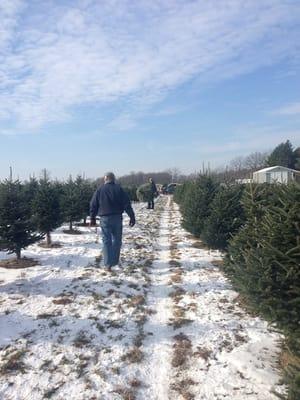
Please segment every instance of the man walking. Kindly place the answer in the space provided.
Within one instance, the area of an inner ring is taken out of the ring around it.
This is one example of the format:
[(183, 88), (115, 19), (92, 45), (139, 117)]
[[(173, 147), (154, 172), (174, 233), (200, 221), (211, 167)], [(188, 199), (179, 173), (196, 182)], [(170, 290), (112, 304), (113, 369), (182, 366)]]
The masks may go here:
[(151, 186), (150, 185), (151, 196), (149, 201), (148, 202), (148, 209), (154, 209), (154, 198), (158, 193), (156, 186), (152, 178), (149, 178), (149, 183)]
[(135, 216), (128, 196), (120, 186), (115, 183), (115, 176), (111, 171), (104, 176), (104, 185), (100, 186), (95, 192), (90, 203), (90, 226), (96, 226), (96, 216), (100, 215), (100, 223), (103, 245), (103, 253), (104, 265), (110, 270), (112, 266), (118, 265), (119, 261), (120, 251), (122, 243), (122, 215), (124, 211), (127, 213), (130, 219), (129, 226), (132, 227), (135, 225)]

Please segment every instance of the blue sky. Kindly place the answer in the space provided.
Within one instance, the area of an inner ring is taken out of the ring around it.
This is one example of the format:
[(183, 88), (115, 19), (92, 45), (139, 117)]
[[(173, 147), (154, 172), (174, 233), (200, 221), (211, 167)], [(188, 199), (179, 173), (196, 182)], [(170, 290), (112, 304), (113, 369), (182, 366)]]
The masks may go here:
[(90, 177), (96, 177), (111, 169), (120, 175), (133, 171), (156, 171), (176, 167), (186, 173), (200, 170), (203, 161), (214, 167), (224, 165), (233, 158), (253, 152), (269, 150), (289, 138), (296, 147), (300, 144), (300, 0), (100, 0), (0, 0), (0, 179), (7, 176), (11, 164), (15, 175), (23, 179), (32, 174), (38, 175), (43, 168), (49, 169), (53, 177), (65, 178), (70, 174), (84, 173)]

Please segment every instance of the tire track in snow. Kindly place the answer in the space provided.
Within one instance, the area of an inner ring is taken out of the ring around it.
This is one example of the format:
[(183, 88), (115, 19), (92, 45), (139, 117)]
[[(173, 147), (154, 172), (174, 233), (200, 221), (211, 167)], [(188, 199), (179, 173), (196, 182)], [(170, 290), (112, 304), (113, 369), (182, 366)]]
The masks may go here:
[[(181, 252), (178, 246), (178, 242), (182, 240), (181, 231), (179, 236), (173, 233), (180, 220), (180, 216), (175, 208), (172, 200), (171, 205), (170, 219), (173, 223), (170, 227), (171, 234), (170, 239), (171, 243), (170, 250), (170, 262), (171, 278), (170, 283), (173, 289), (171, 295), (173, 303), (173, 316), (170, 322), (174, 330), (173, 343), (172, 367), (173, 367), (170, 389), (170, 398), (175, 399), (194, 400), (194, 396), (192, 388), (196, 383), (189, 375), (190, 364), (193, 354), (193, 345), (190, 337), (185, 332), (185, 327), (194, 321), (185, 317), (188, 310), (191, 306), (191, 300), (183, 285), (184, 270), (181, 261)], [(181, 303), (184, 296), (188, 298), (188, 302)]]
[(139, 399), (160, 400), (169, 400), (169, 387), (171, 376), (172, 338), (174, 335), (174, 330), (168, 324), (172, 315), (172, 302), (169, 296), (171, 289), (169, 285), (170, 273), (169, 267), (170, 253), (170, 203), (171, 199), (168, 196), (166, 207), (162, 213), (159, 232), (159, 242), (157, 245), (157, 258), (152, 265), (151, 276), (152, 286), (148, 295), (148, 306), (153, 311), (149, 319), (145, 325), (145, 333), (147, 337), (144, 342), (145, 363), (142, 367), (141, 378), (145, 385), (139, 392)]

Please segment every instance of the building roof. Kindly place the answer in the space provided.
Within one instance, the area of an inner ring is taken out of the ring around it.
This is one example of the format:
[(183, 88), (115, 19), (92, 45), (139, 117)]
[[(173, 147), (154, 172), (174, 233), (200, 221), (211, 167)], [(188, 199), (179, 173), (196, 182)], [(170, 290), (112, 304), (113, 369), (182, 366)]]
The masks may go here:
[(264, 168), (254, 172), (255, 173), (264, 172), (268, 172), (279, 168), (279, 169), (287, 171), (289, 171), (300, 174), (300, 171), (285, 167), (281, 166), (274, 166), (270, 167)]

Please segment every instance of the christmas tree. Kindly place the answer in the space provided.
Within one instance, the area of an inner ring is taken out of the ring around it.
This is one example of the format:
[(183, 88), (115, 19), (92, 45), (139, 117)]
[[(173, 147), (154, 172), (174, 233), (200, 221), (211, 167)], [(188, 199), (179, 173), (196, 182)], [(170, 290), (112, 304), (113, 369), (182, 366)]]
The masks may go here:
[(30, 205), (28, 204), (24, 189), (19, 181), (5, 180), (0, 186), (0, 248), (9, 253), (15, 253), (19, 261), (21, 258), (21, 250), (38, 241), (44, 236), (37, 233), (33, 218), (32, 219)]
[(244, 211), (241, 203), (241, 199), (244, 187), (241, 185), (236, 185), (238, 186), (221, 187), (210, 204), (210, 215), (205, 219), (201, 237), (204, 242), (211, 247), (223, 250), (227, 247), (229, 239), (236, 233), (245, 221)]
[(183, 216), (183, 226), (192, 233), (200, 237), (204, 225), (204, 221), (208, 216), (210, 212), (210, 204), (214, 197), (216, 193), (218, 186), (214, 179), (208, 176), (204, 175), (200, 175), (196, 181), (192, 182), (187, 185), (185, 194), (183, 199), (181, 208)]
[(78, 199), (78, 203), (81, 210), (79, 219), (83, 219), (83, 224), (86, 225), (86, 219), (90, 212), (90, 202), (94, 192), (95, 191), (97, 187), (96, 183), (95, 183), (84, 178), (80, 175), (79, 174), (76, 178), (75, 182), (76, 190), (78, 194), (79, 198)]
[(58, 227), (62, 222), (61, 212), (60, 208), (59, 197), (59, 193), (57, 189), (50, 181), (47, 175), (46, 171), (44, 171), (44, 177), (40, 179), (38, 187), (33, 203), (32, 208), (37, 227), (40, 232), (46, 235), (46, 243), (49, 247), (51, 244), (51, 232)]
[(75, 221), (79, 221), (83, 216), (83, 207), (81, 193), (82, 189), (80, 185), (73, 180), (71, 176), (70, 176), (67, 182), (62, 186), (61, 203), (60, 202), (64, 222), (69, 222), (69, 231), (74, 233), (73, 224)]
[(149, 182), (138, 187), (136, 194), (139, 201), (143, 202), (147, 202), (151, 201), (152, 197), (153, 197), (151, 185)]
[(297, 400), (300, 395), (300, 329), (299, 325), (300, 315), (300, 191), (299, 185), (259, 185), (250, 187), (245, 193), (243, 202), (247, 217), (247, 222), (230, 242), (226, 259), (225, 270), (230, 274), (235, 285), (245, 296), (257, 311), (262, 312), (264, 316), (277, 323), (283, 330), (287, 334), (291, 361), (286, 370), (286, 376), (290, 386), (289, 399)]

